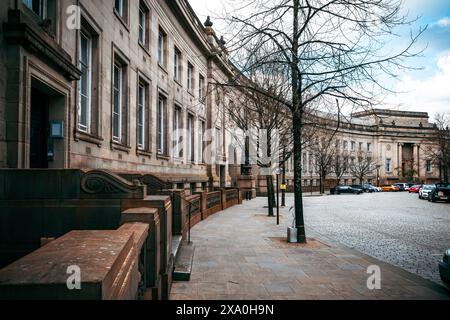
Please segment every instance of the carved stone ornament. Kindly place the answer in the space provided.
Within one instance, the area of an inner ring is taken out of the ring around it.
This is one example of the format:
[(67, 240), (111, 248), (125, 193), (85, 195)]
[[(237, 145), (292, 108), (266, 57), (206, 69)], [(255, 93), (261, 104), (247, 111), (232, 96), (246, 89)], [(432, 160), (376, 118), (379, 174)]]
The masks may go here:
[(142, 199), (145, 195), (145, 188), (138, 180), (134, 180), (132, 185), (126, 180), (110, 172), (102, 170), (94, 170), (86, 173), (81, 180), (81, 189), (82, 197), (87, 198), (106, 199)]

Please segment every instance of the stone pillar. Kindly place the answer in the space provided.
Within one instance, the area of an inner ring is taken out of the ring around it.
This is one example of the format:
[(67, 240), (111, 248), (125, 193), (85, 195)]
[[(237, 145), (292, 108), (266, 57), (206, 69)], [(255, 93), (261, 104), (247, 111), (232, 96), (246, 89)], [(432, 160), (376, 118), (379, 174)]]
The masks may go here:
[(416, 162), (416, 166), (417, 174), (419, 182), (421, 182), (421, 180), (422, 174), (420, 156), (421, 158), (420, 144), (416, 144), (417, 148)]
[(402, 167), (403, 161), (403, 143), (399, 143), (398, 146), (398, 176), (403, 178), (403, 165)]
[(419, 153), (418, 150), (418, 146), (419, 145), (415, 144), (413, 146), (413, 165), (414, 175), (413, 173), (414, 179), (415, 179), (419, 180), (419, 176), (418, 163), (417, 164), (418, 160)]

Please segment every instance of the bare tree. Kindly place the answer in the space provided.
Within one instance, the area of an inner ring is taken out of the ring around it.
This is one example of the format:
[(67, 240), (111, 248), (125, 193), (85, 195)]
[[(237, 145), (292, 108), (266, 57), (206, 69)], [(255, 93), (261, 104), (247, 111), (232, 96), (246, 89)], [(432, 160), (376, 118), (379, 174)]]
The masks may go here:
[(336, 146), (336, 152), (335, 157), (333, 163), (333, 171), (336, 177), (337, 183), (337, 185), (340, 185), (342, 178), (348, 171), (348, 158), (339, 148), (339, 146)]
[(292, 115), (295, 202), (296, 226), (298, 230), (298, 242), (306, 242), (303, 213), (302, 184), (302, 152), (303, 130), (306, 125), (305, 115), (312, 106), (325, 106), (335, 99), (350, 101), (355, 107), (368, 108), (378, 101), (379, 94), (386, 90), (379, 79), (383, 74), (395, 77), (394, 68), (406, 68), (404, 60), (417, 54), (411, 50), (422, 30), (412, 36), (405, 48), (393, 53), (384, 46), (395, 34), (394, 29), (409, 22), (401, 13), (401, 1), (397, 0), (239, 0), (239, 9), (234, 11), (229, 29), (234, 35), (230, 48), (235, 63), (244, 74), (255, 72), (264, 65), (276, 66), (275, 70), (284, 76), (286, 85), (291, 96), (288, 105)]
[(450, 114), (437, 114), (435, 117), (435, 122), (436, 132), (435, 136), (433, 140), (437, 147), (436, 149), (431, 148), (427, 150), (428, 156), (434, 164), (438, 166), (440, 171), (440, 178), (442, 182), (449, 182), (450, 172)]
[(373, 160), (370, 154), (365, 151), (359, 150), (356, 158), (352, 158), (349, 165), (349, 172), (355, 177), (359, 180), (360, 184), (364, 184), (365, 178), (373, 173), (376, 168), (376, 164)]

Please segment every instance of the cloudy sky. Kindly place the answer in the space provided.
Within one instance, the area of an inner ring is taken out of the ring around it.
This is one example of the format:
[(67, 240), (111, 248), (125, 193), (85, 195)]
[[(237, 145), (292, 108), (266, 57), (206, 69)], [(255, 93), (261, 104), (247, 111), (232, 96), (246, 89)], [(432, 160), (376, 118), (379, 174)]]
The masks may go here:
[[(421, 27), (429, 26), (423, 35), (418, 46), (425, 49), (423, 57), (414, 59), (409, 64), (422, 70), (410, 71), (399, 74), (399, 79), (392, 83), (392, 88), (399, 93), (386, 98), (386, 105), (404, 110), (429, 112), (431, 118), (437, 113), (450, 113), (450, 0), (403, 0), (405, 12), (408, 12), (411, 18), (420, 17), (412, 26), (397, 31), (405, 37), (409, 37), (410, 31), (416, 32)], [(219, 18), (226, 8), (226, 0), (189, 0), (189, 1), (201, 20), (205, 20), (207, 15), (211, 15), (218, 34), (223, 26)]]

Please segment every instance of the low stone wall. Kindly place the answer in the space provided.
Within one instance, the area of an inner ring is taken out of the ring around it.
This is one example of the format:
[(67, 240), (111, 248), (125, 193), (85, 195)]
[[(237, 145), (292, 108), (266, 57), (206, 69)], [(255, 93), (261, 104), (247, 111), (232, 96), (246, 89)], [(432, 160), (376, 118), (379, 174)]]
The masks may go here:
[(142, 254), (148, 234), (148, 226), (144, 224), (126, 224), (117, 230), (113, 231), (72, 231), (19, 260), (0, 271), (0, 299), (67, 300), (130, 300), (142, 298), (145, 286), (142, 280), (145, 276), (145, 268), (141, 267)]
[(211, 192), (206, 192), (203, 198), (203, 209), (204, 207), (203, 215), (203, 219), (205, 219), (214, 214), (222, 210), (223, 209), (222, 204), (222, 192), (220, 191), (215, 191)]

